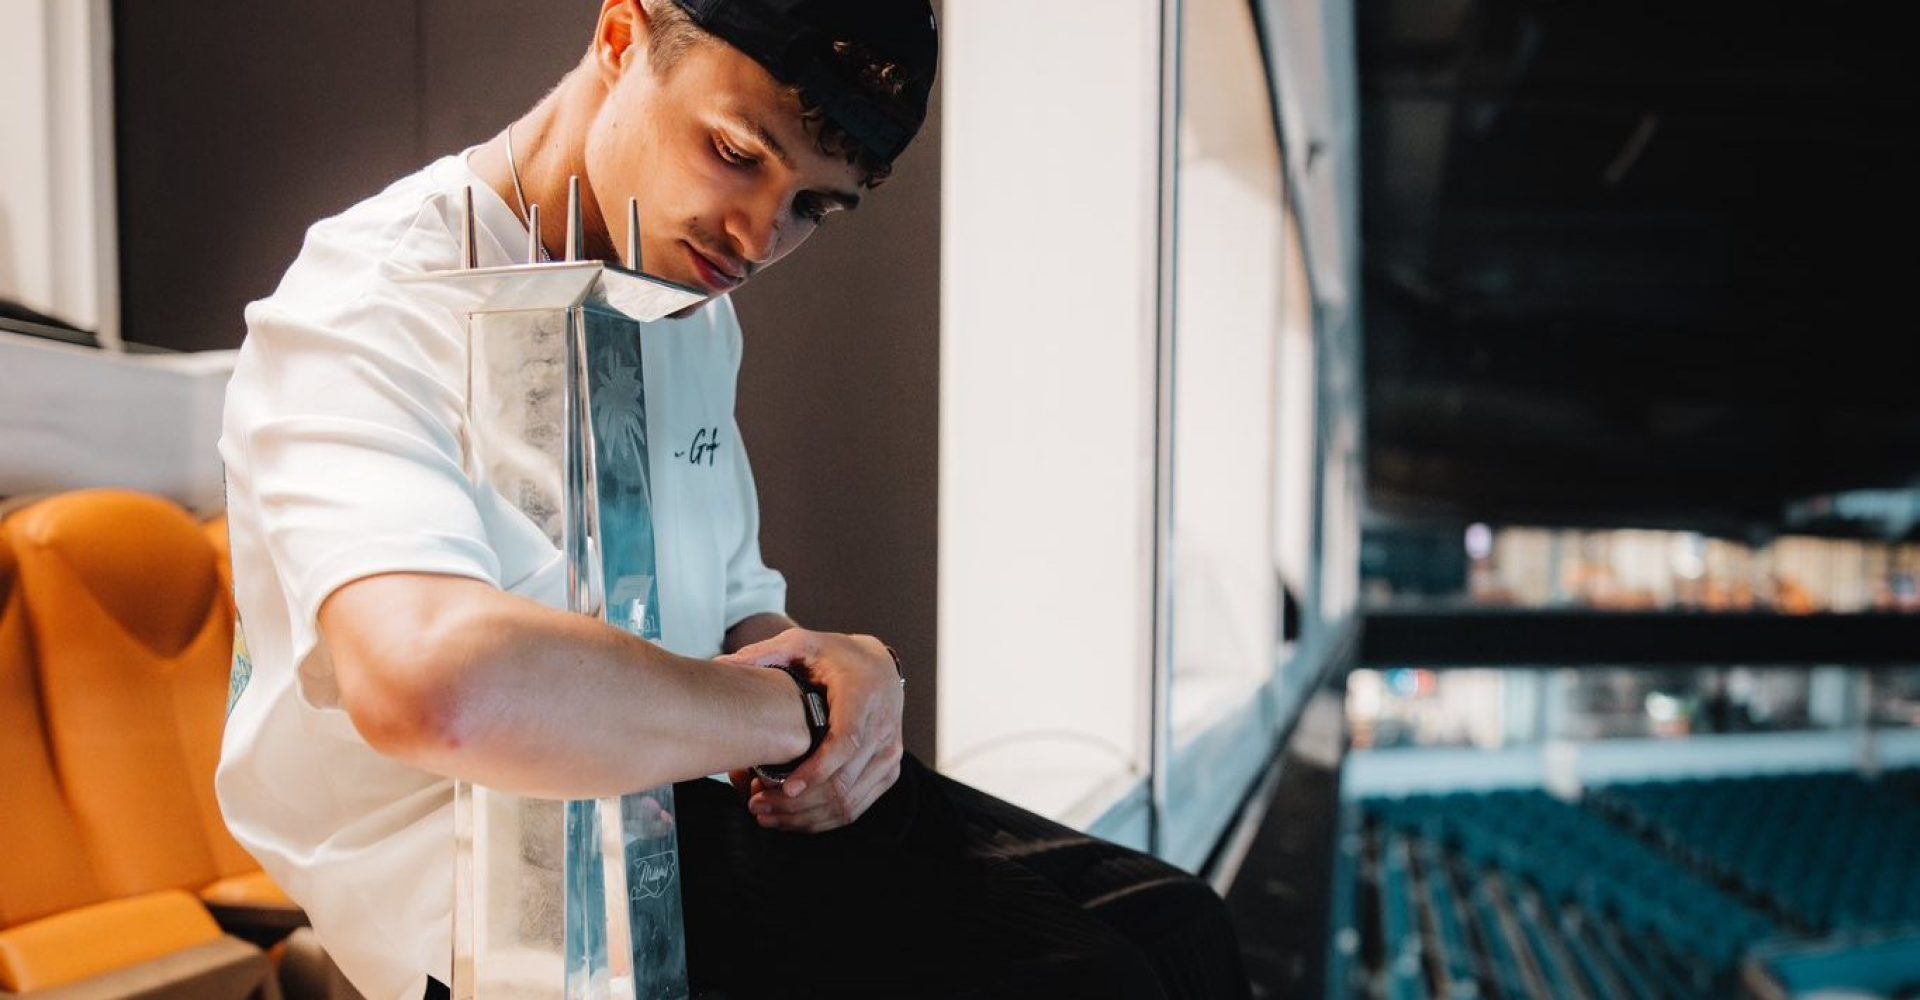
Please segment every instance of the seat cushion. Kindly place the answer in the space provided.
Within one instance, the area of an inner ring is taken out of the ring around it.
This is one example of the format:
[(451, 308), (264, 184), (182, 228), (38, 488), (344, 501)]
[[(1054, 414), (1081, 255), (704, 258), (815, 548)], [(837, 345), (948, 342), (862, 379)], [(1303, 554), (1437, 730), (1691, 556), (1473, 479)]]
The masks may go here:
[(182, 891), (168, 890), (83, 907), (0, 931), (0, 990), (28, 992), (53, 988), (153, 960), (220, 940), (223, 936), (217, 924), (193, 896)]
[(292, 908), (296, 905), (265, 872), (256, 871), (219, 879), (203, 888), (199, 895), (205, 903), (230, 906), (279, 907)]

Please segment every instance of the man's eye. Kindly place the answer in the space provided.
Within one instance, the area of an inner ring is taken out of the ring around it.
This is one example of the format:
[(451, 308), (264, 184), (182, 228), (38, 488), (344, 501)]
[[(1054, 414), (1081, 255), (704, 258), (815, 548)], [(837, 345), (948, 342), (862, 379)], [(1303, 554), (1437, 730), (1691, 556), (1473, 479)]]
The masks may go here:
[(826, 206), (818, 199), (808, 198), (796, 199), (794, 208), (795, 214), (806, 220), (817, 224), (822, 221), (828, 212)]
[(740, 166), (751, 166), (756, 162), (754, 159), (739, 151), (724, 139), (716, 138), (714, 144), (716, 151), (721, 158), (728, 163)]

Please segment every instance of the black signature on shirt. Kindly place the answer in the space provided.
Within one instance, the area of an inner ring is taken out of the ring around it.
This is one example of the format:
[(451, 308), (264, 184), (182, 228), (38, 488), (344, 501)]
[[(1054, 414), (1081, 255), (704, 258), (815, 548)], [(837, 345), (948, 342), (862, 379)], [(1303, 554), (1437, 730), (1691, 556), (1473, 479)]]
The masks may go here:
[(674, 452), (674, 458), (687, 458), (689, 463), (693, 465), (705, 464), (711, 467), (714, 463), (719, 444), (718, 438), (719, 428), (715, 426), (710, 428), (700, 428), (696, 433), (689, 449)]

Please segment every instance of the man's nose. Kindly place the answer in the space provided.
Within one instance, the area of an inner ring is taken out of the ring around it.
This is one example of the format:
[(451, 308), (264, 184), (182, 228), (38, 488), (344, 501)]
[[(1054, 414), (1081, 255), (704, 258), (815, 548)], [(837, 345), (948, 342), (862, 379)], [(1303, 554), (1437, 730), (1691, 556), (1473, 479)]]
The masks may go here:
[(735, 214), (732, 234), (739, 254), (753, 267), (759, 267), (771, 261), (778, 247), (781, 234), (780, 222), (783, 200), (769, 199), (767, 201)]

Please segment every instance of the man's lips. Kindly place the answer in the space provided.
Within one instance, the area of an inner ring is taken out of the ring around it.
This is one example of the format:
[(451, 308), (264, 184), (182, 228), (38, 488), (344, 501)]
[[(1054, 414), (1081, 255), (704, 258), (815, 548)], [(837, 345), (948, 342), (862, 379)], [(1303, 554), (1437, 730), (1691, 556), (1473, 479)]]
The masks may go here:
[(716, 291), (725, 291), (741, 283), (744, 278), (724, 268), (721, 264), (686, 241), (681, 241), (703, 284)]

